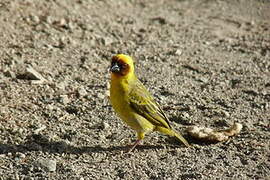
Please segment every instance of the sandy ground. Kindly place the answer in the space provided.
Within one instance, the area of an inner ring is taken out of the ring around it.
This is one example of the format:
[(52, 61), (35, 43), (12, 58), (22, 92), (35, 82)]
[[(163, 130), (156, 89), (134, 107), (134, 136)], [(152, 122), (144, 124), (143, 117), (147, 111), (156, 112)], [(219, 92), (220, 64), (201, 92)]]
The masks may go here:
[[(77, 0), (48, 0), (44, 1), (26, 0), (0, 0), (0, 7), (0, 175), (0, 179), (171, 179), (268, 179), (270, 171), (270, 154), (269, 149), (270, 123), (270, 2), (266, 0), (215, 1), (211, 0), (107, 0), (95, 0), (91, 1)], [(133, 56), (136, 60), (136, 72), (145, 85), (165, 109), (173, 127), (182, 133), (194, 148), (186, 148), (174, 139), (154, 132), (147, 136), (143, 144), (130, 154), (125, 153), (126, 147), (136, 139), (135, 134), (116, 117), (108, 100), (109, 66), (111, 57), (117, 53), (124, 53)], [(208, 144), (193, 140), (185, 131), (189, 126), (196, 125), (223, 129), (230, 126), (234, 121), (244, 125), (240, 134), (222, 143)], [(32, 76), (27, 73), (32, 68), (40, 73), (42, 77)]]

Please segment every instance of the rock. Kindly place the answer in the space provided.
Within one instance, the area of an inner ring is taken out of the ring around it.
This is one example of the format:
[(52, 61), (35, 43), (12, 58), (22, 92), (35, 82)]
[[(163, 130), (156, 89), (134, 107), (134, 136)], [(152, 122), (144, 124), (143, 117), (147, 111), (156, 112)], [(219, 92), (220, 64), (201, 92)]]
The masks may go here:
[(107, 90), (106, 89), (105, 94), (107, 97), (110, 97), (110, 92), (111, 91)]
[(47, 16), (46, 18), (46, 22), (49, 24), (52, 24), (54, 21), (52, 17), (51, 16)]
[(21, 74), (16, 77), (19, 79), (23, 79), (32, 80), (33, 83), (42, 83), (47, 81), (44, 77), (31, 66), (28, 66), (26, 69), (25, 73)]
[(23, 159), (26, 158), (26, 155), (20, 152), (17, 152), (15, 156), (15, 160), (18, 161)]
[(66, 90), (64, 89), (68, 86), (68, 82), (67, 81), (63, 81), (61, 82), (56, 84), (56, 87), (61, 90)]
[(231, 116), (230, 115), (229, 112), (228, 112), (224, 110), (222, 110), (221, 113), (223, 116), (227, 118)]
[(104, 94), (100, 93), (97, 93), (97, 97), (100, 99), (104, 99), (105, 98)]
[(41, 158), (37, 160), (37, 162), (36, 160), (34, 164), (37, 168), (41, 168), (49, 172), (53, 172), (56, 171), (56, 160), (53, 160)]
[(156, 17), (151, 19), (154, 24), (158, 24), (163, 25), (168, 23), (166, 19), (162, 17)]
[(204, 77), (201, 77), (197, 80), (204, 83), (207, 83), (208, 82), (208, 78)]
[(49, 104), (46, 106), (46, 110), (47, 109), (51, 112), (55, 109), (56, 109), (53, 105)]
[(113, 40), (111, 38), (107, 37), (102, 37), (101, 39), (101, 43), (105, 46), (109, 45), (113, 43)]
[(38, 24), (40, 22), (40, 18), (38, 16), (34, 15), (32, 15), (31, 18), (33, 22)]
[(102, 129), (104, 130), (108, 129), (110, 125), (108, 123), (104, 122), (102, 124)]
[(177, 49), (174, 53), (175, 55), (180, 56), (182, 55), (182, 51), (179, 49)]
[(61, 103), (65, 105), (69, 103), (70, 101), (68, 95), (60, 95), (60, 100), (59, 98), (60, 103)]
[(79, 96), (82, 97), (86, 96), (88, 94), (86, 90), (85, 91), (84, 87), (80, 87), (77, 91)]
[(38, 127), (35, 131), (34, 129), (34, 134), (37, 134), (42, 131), (46, 129), (46, 126), (45, 125), (41, 125), (41, 127)]

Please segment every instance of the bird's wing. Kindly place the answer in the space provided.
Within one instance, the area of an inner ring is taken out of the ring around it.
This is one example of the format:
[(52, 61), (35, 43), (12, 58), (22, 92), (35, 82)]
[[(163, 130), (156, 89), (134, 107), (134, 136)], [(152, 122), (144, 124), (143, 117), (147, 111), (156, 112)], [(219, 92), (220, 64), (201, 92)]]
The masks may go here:
[(132, 109), (137, 113), (142, 116), (156, 126), (159, 126), (167, 128), (171, 128), (168, 119), (161, 108), (159, 104), (155, 101), (153, 97), (147, 90), (142, 83), (138, 80), (131, 89), (132, 89), (129, 94), (129, 103)]

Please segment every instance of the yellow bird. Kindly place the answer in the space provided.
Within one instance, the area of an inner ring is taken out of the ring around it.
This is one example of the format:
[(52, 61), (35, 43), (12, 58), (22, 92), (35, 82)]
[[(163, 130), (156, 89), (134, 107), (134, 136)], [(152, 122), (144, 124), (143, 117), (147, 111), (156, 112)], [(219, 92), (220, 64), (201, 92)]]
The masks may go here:
[(158, 131), (162, 133), (170, 136), (174, 136), (180, 141), (187, 146), (190, 144), (179, 134), (170, 127), (169, 121), (167, 117), (159, 105), (145, 87), (136, 76), (134, 70), (134, 66), (133, 59), (129, 56), (122, 54), (118, 54), (112, 58), (110, 70), (111, 74), (110, 99), (112, 106), (120, 118), (130, 127), (137, 132), (137, 139), (133, 146), (129, 150), (130, 153), (144, 138), (145, 134), (149, 133), (153, 131)]

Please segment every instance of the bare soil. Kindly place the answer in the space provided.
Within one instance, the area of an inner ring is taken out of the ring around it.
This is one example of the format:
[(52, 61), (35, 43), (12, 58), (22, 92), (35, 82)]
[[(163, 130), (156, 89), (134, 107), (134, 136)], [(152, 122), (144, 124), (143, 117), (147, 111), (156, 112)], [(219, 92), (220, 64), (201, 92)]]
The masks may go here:
[[(270, 2), (266, 0), (146, 0), (94, 0), (90, 1), (76, 0), (0, 0), (0, 7), (0, 179), (180, 179), (269, 179), (270, 170)], [(182, 133), (194, 147), (186, 148), (174, 139), (157, 133), (147, 135), (143, 144), (130, 154), (125, 153), (128, 144), (132, 144), (136, 138), (135, 133), (117, 118), (108, 100), (108, 84), (110, 80), (108, 69), (111, 57), (117, 53), (123, 53), (133, 56), (136, 60), (136, 71), (139, 77), (165, 110), (174, 128)], [(242, 123), (243, 129), (240, 134), (223, 143), (208, 144), (196, 141), (188, 136), (185, 130), (192, 125), (196, 125), (222, 129), (229, 127), (234, 122)], [(30, 67), (40, 73), (47, 81), (40, 82), (38, 77), (29, 76), (25, 70)]]

